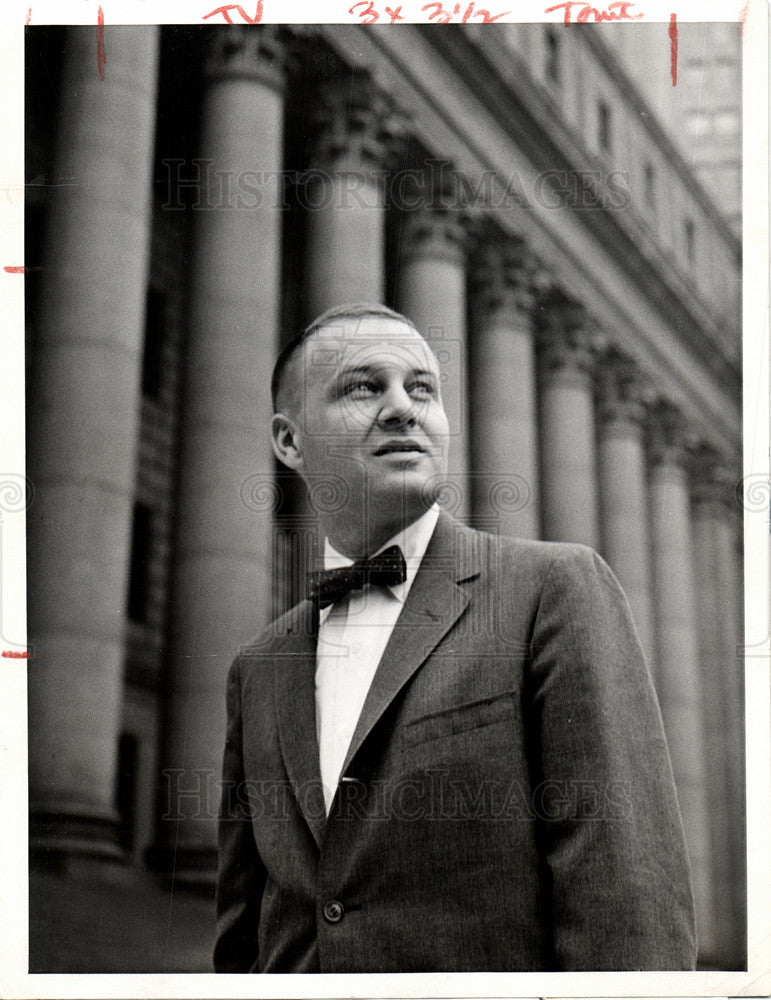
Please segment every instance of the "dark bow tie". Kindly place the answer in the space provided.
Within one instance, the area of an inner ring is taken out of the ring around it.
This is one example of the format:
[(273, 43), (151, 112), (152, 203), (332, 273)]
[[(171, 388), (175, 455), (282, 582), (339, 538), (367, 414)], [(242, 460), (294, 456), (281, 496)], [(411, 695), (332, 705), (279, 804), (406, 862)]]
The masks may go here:
[(352, 590), (361, 589), (367, 584), (386, 586), (393, 586), (406, 580), (406, 563), (401, 550), (397, 544), (370, 558), (357, 561), (349, 566), (308, 574), (308, 598), (314, 601), (319, 608), (324, 608), (346, 596)]

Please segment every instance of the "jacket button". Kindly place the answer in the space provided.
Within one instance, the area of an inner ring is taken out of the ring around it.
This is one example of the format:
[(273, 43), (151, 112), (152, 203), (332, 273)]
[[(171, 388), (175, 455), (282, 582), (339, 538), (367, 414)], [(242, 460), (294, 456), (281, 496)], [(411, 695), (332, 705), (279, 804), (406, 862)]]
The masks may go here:
[(324, 918), (330, 923), (336, 923), (340, 921), (344, 914), (344, 907), (339, 901), (331, 900), (324, 904), (323, 911)]

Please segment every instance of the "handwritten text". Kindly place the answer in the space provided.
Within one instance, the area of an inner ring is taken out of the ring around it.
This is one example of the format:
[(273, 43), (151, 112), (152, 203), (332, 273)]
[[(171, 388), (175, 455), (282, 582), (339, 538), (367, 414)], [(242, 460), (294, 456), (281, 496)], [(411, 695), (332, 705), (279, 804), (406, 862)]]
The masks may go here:
[(598, 9), (581, 0), (564, 0), (566, 1), (544, 9), (546, 14), (564, 10), (564, 18), (563, 23), (568, 26), (571, 22), (571, 15), (575, 7), (578, 11), (575, 17), (575, 23), (632, 20), (640, 19), (645, 15), (641, 13), (629, 14), (629, 8), (636, 5), (630, 0), (616, 0), (608, 5), (606, 9)]
[(232, 19), (231, 14), (237, 15), (241, 22), (249, 24), (257, 24), (261, 22), (263, 15), (263, 0), (258, 0), (254, 17), (251, 17), (240, 4), (227, 4), (219, 7), (204, 15), (202, 19), (206, 19), (220, 15), (223, 17), (225, 23), (232, 24), (240, 23)]
[[(419, 9), (420, 13), (425, 15), (428, 21), (436, 23), (449, 23), (455, 18), (464, 25), (477, 18), (480, 23), (492, 23), (507, 15), (510, 11), (493, 14), (486, 8), (477, 8), (473, 0), (463, 7), (461, 3), (446, 6), (439, 2), (424, 3)], [(349, 8), (348, 13), (359, 18), (362, 24), (373, 24), (381, 20), (393, 24), (407, 19), (402, 13), (403, 5), (382, 8), (382, 13), (376, 6), (373, 0), (361, 0)]]

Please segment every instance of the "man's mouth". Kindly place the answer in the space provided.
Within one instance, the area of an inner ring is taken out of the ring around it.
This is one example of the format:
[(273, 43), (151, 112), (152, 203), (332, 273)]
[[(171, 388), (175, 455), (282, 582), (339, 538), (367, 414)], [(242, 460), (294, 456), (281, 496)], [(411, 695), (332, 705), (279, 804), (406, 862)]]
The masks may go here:
[(374, 451), (375, 456), (380, 456), (393, 453), (425, 453), (425, 448), (416, 441), (409, 439), (403, 439), (399, 440), (385, 442)]

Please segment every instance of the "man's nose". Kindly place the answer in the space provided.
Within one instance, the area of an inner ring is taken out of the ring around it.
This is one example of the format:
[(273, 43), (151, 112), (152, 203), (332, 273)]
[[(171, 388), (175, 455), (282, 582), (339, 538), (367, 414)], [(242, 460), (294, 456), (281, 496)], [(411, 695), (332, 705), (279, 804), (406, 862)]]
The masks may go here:
[(405, 423), (414, 421), (415, 411), (415, 402), (401, 384), (390, 385), (382, 399), (382, 405), (377, 418), (383, 424)]

